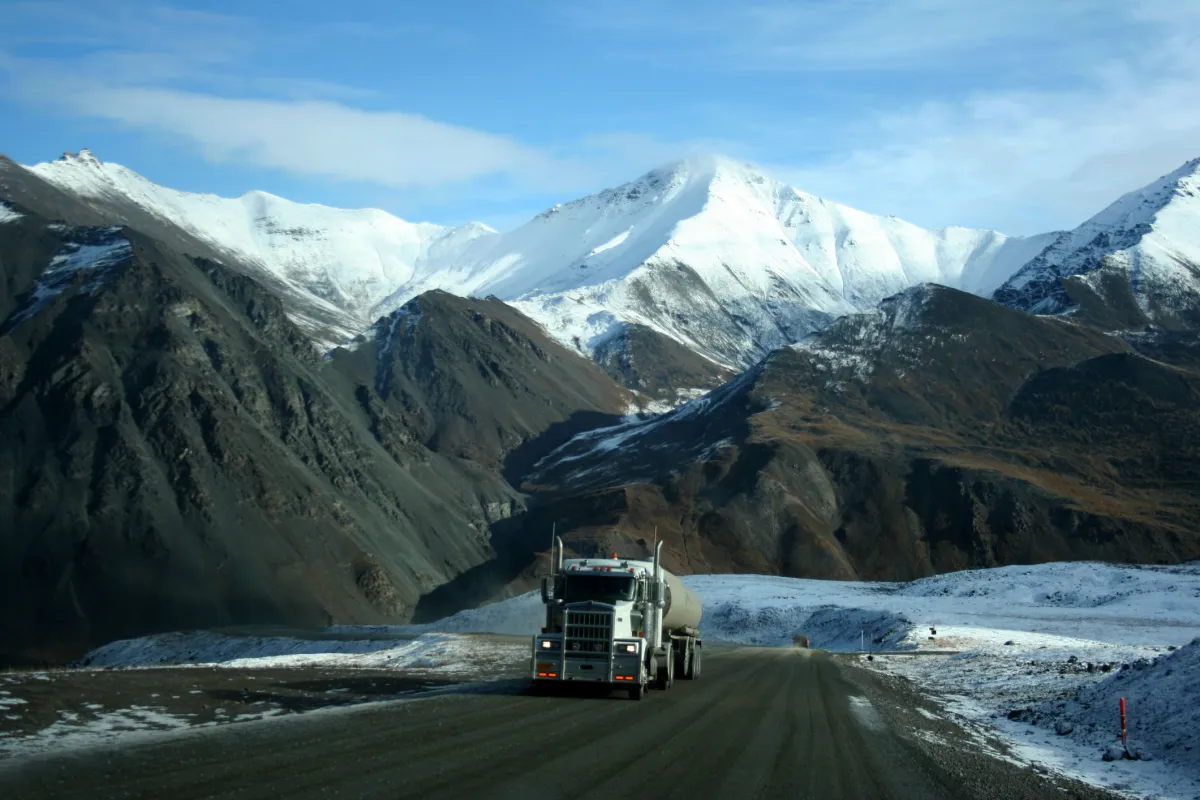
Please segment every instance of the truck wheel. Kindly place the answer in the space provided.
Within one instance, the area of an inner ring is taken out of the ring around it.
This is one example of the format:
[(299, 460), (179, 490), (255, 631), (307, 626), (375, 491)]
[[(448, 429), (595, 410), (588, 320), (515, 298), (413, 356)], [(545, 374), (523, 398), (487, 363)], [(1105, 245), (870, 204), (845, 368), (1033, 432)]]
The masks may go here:
[(629, 689), (629, 696), (631, 700), (638, 701), (642, 700), (645, 695), (646, 685), (640, 682)]
[(692, 678), (697, 680), (700, 676), (702, 671), (702, 648), (696, 647), (693, 652), (692, 665)]
[(657, 677), (657, 689), (664, 690), (671, 688), (674, 678), (674, 659), (672, 654), (669, 653), (663, 664), (659, 666)]

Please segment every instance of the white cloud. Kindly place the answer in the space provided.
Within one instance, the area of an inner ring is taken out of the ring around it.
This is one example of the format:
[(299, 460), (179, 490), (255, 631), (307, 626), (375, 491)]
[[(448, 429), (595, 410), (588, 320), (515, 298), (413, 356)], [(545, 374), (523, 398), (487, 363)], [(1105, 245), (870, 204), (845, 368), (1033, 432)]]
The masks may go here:
[[(341, 85), (302, 75), (254, 75), (253, 54), (283, 34), (246, 19), (124, 3), (97, 12), (85, 4), (15, 4), (12, 8), (40, 25), (0, 28), (0, 71), (27, 101), (169, 137), (215, 161), (249, 164), (302, 176), (372, 184), (404, 197), (396, 203), (420, 217), (430, 208), (478, 206), (511, 223), (509, 212), (614, 185), (671, 159), (710, 151), (761, 162), (800, 188), (875, 212), (896, 214), (923, 225), (965, 224), (1028, 233), (1076, 224), (1126, 191), (1138, 187), (1200, 153), (1200, 6), (1175, 0), (902, 0), (858, 0), (738, 3), (691, 0), (687, 4), (616, 0), (602, 8), (567, 4), (561, 12), (588, 35), (593, 52), (656, 60), (663, 70), (679, 70), (678, 96), (662, 97), (662, 129), (696, 130), (693, 138), (629, 131), (583, 135), (546, 145), (385, 107), (387, 91)], [(4, 54), (31, 42), (49, 42), (73, 57), (41, 60)], [(819, 104), (796, 104), (791, 98), (817, 96), (804, 91), (773, 96), (785, 80), (821, 86)], [(705, 93), (703, 71), (719, 72), (739, 89)], [(683, 109), (712, 104), (699, 126)], [(380, 31), (347, 23), (346, 35), (363, 36)]]
[[(838, 73), (934, 73), (946, 69), (975, 74), (998, 69), (1034, 79), (1054, 73), (1070, 74), (1089, 58), (1122, 54), (1159, 31), (1162, 23), (1188, 13), (1182, 0), (854, 0), (761, 0), (731, 4), (722, 0), (614, 0), (603, 5), (562, 4), (557, 12), (569, 27), (599, 38), (604, 51), (618, 58), (653, 62), (664, 68), (685, 70)], [(915, 85), (902, 91), (920, 91)]]
[(848, 134), (846, 152), (819, 164), (779, 165), (775, 170), (805, 189), (876, 212), (894, 213), (926, 225), (960, 224), (994, 227), (1020, 234), (1076, 225), (1117, 198), (1200, 155), (1200, 52), (1193, 32), (1180, 22), (1175, 29), (1177, 36), (1161, 41), (1146, 57), (1097, 68), (1088, 80), (1071, 89), (979, 92), (960, 102), (931, 102), (897, 113), (883, 114), (861, 122)]
[(390, 111), (368, 111), (333, 102), (227, 98), (170, 89), (91, 86), (57, 96), (79, 115), (109, 119), (135, 128), (160, 131), (193, 143), (213, 162), (243, 162), (297, 174), (376, 183), (393, 187), (422, 187), (469, 181), (502, 175), (519, 184), (543, 186), (579, 180), (572, 166), (506, 137), (435, 121), (415, 114)]

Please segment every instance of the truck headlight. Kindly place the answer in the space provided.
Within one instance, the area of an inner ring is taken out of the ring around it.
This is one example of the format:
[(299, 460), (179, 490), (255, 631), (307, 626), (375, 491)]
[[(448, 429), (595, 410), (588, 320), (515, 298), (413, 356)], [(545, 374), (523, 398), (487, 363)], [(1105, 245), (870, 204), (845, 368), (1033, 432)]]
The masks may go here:
[(554, 646), (554, 642), (547, 640), (540, 640), (540, 649), (550, 649)]
[(623, 651), (627, 653), (636, 653), (638, 649), (637, 644), (626, 644), (622, 646)]

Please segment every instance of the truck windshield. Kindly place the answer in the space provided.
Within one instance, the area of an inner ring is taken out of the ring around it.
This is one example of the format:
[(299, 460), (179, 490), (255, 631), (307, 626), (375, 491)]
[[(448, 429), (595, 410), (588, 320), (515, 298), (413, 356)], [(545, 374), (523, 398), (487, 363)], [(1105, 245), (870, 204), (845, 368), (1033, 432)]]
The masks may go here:
[(563, 600), (568, 603), (586, 601), (613, 603), (620, 600), (629, 601), (634, 600), (635, 582), (633, 577), (623, 576), (577, 574), (567, 574), (564, 581)]

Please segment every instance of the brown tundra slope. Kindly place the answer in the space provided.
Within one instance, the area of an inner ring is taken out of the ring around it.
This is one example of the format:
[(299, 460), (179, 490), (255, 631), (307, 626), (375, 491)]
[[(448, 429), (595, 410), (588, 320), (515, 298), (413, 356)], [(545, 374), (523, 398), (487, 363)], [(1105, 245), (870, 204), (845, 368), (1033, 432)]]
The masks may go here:
[(1122, 339), (1061, 317), (1037, 317), (953, 290), (926, 284), (887, 300), (873, 313), (848, 317), (799, 346), (782, 349), (714, 393), (659, 419), (582, 434), (545, 458), (529, 473), (526, 488), (539, 492), (541, 517), (567, 519), (573, 546), (579, 553), (637, 546), (655, 526), (667, 543), (669, 565), (683, 572), (740, 571), (851, 579), (905, 579), (958, 569), (1065, 559), (1090, 559), (1158, 563), (1200, 558), (1200, 374), (1136, 355)]

